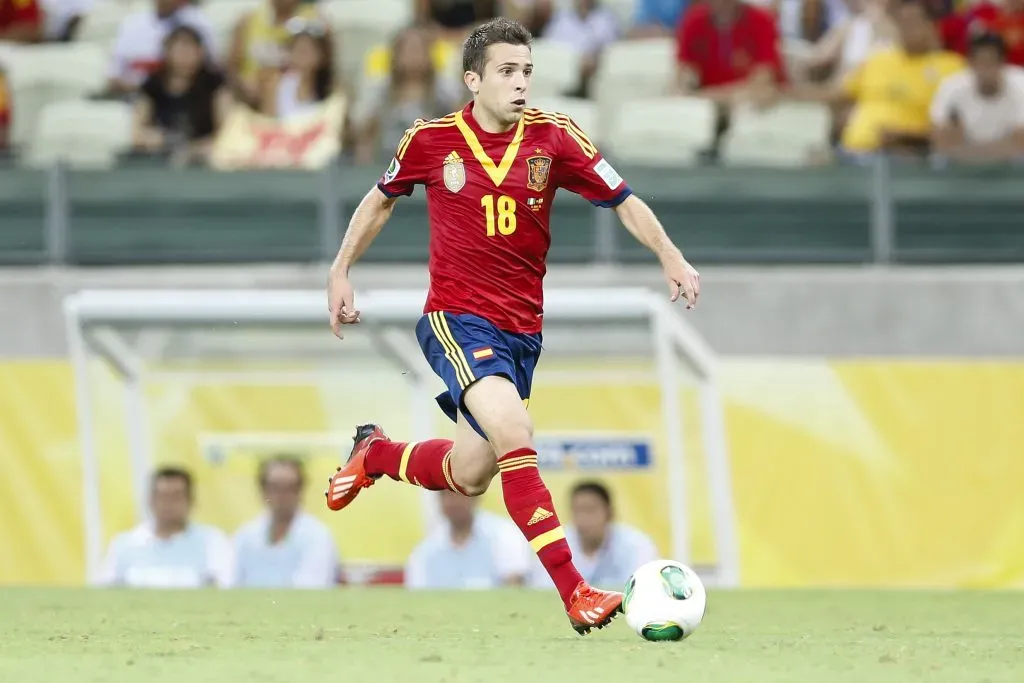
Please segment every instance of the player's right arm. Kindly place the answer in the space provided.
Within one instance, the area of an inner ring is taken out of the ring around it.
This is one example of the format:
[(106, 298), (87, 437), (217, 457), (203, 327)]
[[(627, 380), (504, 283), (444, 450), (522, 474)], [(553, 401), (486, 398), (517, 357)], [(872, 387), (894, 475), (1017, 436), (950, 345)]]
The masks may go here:
[(388, 220), (399, 197), (410, 195), (417, 184), (423, 184), (426, 179), (425, 157), (416, 136), (420, 129), (419, 121), (402, 138), (390, 166), (375, 186), (365, 195), (353, 215), (329, 274), (328, 292), (331, 326), (335, 335), (342, 339), (341, 325), (359, 323), (359, 311), (354, 307), (353, 290), (349, 278), (349, 272), (352, 266), (365, 252)]

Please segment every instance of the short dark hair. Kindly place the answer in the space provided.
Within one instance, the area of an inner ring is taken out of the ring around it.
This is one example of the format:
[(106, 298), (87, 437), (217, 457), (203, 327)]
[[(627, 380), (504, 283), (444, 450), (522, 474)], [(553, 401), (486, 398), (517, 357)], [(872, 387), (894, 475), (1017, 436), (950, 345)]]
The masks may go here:
[(472, 72), (482, 74), (486, 63), (488, 47), (495, 44), (503, 44), (520, 45), (531, 47), (533, 38), (530, 31), (517, 21), (502, 17), (498, 17), (482, 24), (474, 29), (465, 40), (463, 47), (463, 72)]
[(163, 466), (154, 471), (151, 478), (151, 487), (154, 488), (159, 481), (163, 479), (176, 479), (180, 480), (184, 483), (188, 499), (192, 501), (193, 495), (193, 478), (190, 472), (186, 468), (175, 466)]
[(1001, 58), (1005, 59), (1007, 55), (1007, 46), (1004, 40), (999, 34), (990, 31), (980, 30), (982, 31), (972, 32), (969, 43), (969, 55), (973, 57), (978, 52), (985, 49), (993, 49), (997, 51)]
[(275, 465), (282, 465), (289, 466), (295, 471), (298, 476), (300, 489), (305, 486), (305, 469), (304, 464), (301, 458), (297, 456), (289, 454), (281, 454), (266, 459), (260, 462), (257, 477), (258, 483), (261, 488), (265, 487), (267, 475), (270, 468)]
[(578, 483), (573, 487), (570, 498), (574, 498), (577, 494), (588, 493), (596, 496), (602, 500), (605, 504), (610, 509), (612, 505), (612, 498), (609, 489), (601, 482), (594, 480), (586, 480)]

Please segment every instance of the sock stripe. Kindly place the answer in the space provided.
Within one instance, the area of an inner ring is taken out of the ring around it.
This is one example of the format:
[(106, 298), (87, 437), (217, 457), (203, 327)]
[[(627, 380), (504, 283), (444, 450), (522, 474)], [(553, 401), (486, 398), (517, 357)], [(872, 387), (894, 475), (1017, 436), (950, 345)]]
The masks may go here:
[(538, 456), (534, 455), (498, 460), (498, 467), (500, 471), (510, 471), (513, 467), (520, 466), (536, 466), (538, 461)]
[(546, 547), (554, 543), (566, 538), (564, 530), (562, 526), (558, 526), (529, 540), (529, 544), (535, 553), (539, 553)]
[(538, 469), (538, 465), (535, 463), (528, 463), (502, 468), (500, 470), (502, 474), (506, 473), (513, 472), (526, 469)]
[(399, 479), (406, 483), (411, 483), (410, 479), (407, 476), (407, 470), (413, 450), (417, 444), (417, 442), (410, 442), (405, 447), (402, 453), (398, 473)]

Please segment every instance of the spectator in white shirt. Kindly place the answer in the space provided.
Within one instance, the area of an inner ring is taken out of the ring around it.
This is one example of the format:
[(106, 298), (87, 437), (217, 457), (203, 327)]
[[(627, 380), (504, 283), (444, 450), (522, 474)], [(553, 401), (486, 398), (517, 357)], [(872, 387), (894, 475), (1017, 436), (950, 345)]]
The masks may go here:
[(141, 588), (198, 588), (210, 586), (229, 587), (233, 571), (233, 559), (229, 540), (223, 532), (216, 528), (191, 522), (189, 518), (193, 501), (192, 476), (184, 469), (168, 467), (157, 471), (152, 478), (150, 500), (152, 520), (115, 537), (111, 544), (98, 581), (99, 585)]
[(932, 102), (933, 150), (940, 158), (961, 162), (990, 163), (1024, 159), (1024, 69), (1006, 64), (1006, 46), (1001, 36), (991, 33), (983, 33), (972, 37), (969, 53), (969, 68), (946, 78), (941, 84)]
[(339, 556), (333, 537), (327, 526), (300, 508), (305, 484), (304, 466), (298, 458), (282, 456), (260, 463), (258, 483), (267, 508), (263, 514), (243, 526), (234, 537), (237, 573), (233, 584), (238, 587), (282, 588), (331, 588), (339, 582)]
[(122, 22), (113, 46), (108, 78), (108, 90), (114, 94), (132, 93), (159, 67), (165, 39), (177, 26), (186, 25), (192, 27), (202, 36), (205, 48), (216, 59), (219, 47), (215, 42), (212, 27), (202, 11), (187, 0), (154, 0), (153, 8), (128, 15)]
[(522, 584), (534, 555), (518, 530), (510, 520), (476, 508), (478, 499), (447, 491), (440, 492), (443, 522), (416, 547), (407, 562), (405, 570), (405, 587), (412, 589), (485, 589)]
[(580, 97), (587, 96), (590, 81), (597, 69), (602, 50), (617, 39), (620, 34), (616, 16), (611, 10), (600, 6), (598, 0), (574, 0), (572, 7), (563, 7), (557, 10), (544, 32), (545, 39), (566, 44), (580, 54), (581, 60), (580, 80), (576, 90), (567, 94)]
[[(566, 537), (573, 554), (574, 563), (585, 580), (594, 587), (610, 590), (622, 590), (634, 570), (643, 563), (659, 558), (657, 548), (648, 536), (636, 528), (614, 521), (614, 511), (610, 491), (602, 483), (595, 481), (582, 481), (572, 489), (570, 504), (573, 525), (566, 528)], [(550, 588), (550, 580), (539, 563), (535, 562), (529, 581), (532, 586)]]

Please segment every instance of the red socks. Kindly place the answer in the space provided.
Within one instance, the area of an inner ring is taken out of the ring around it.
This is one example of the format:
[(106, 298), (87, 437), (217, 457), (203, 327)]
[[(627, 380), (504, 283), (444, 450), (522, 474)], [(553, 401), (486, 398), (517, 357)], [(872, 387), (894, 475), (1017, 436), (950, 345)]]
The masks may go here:
[(540, 477), (537, 465), (537, 455), (534, 450), (525, 448), (513, 451), (499, 458), (498, 465), (501, 476), (504, 501), (509, 515), (527, 539), (553, 581), (568, 610), (572, 594), (582, 579), (572, 562), (572, 555), (553, 505), (550, 493)]
[(366, 458), (367, 473), (373, 476), (386, 475), (395, 480), (413, 484), (429, 490), (450, 490), (463, 493), (456, 485), (452, 479), (450, 457), (454, 442), (438, 438), (424, 441), (404, 443), (388, 441), (377, 441), (370, 445)]

